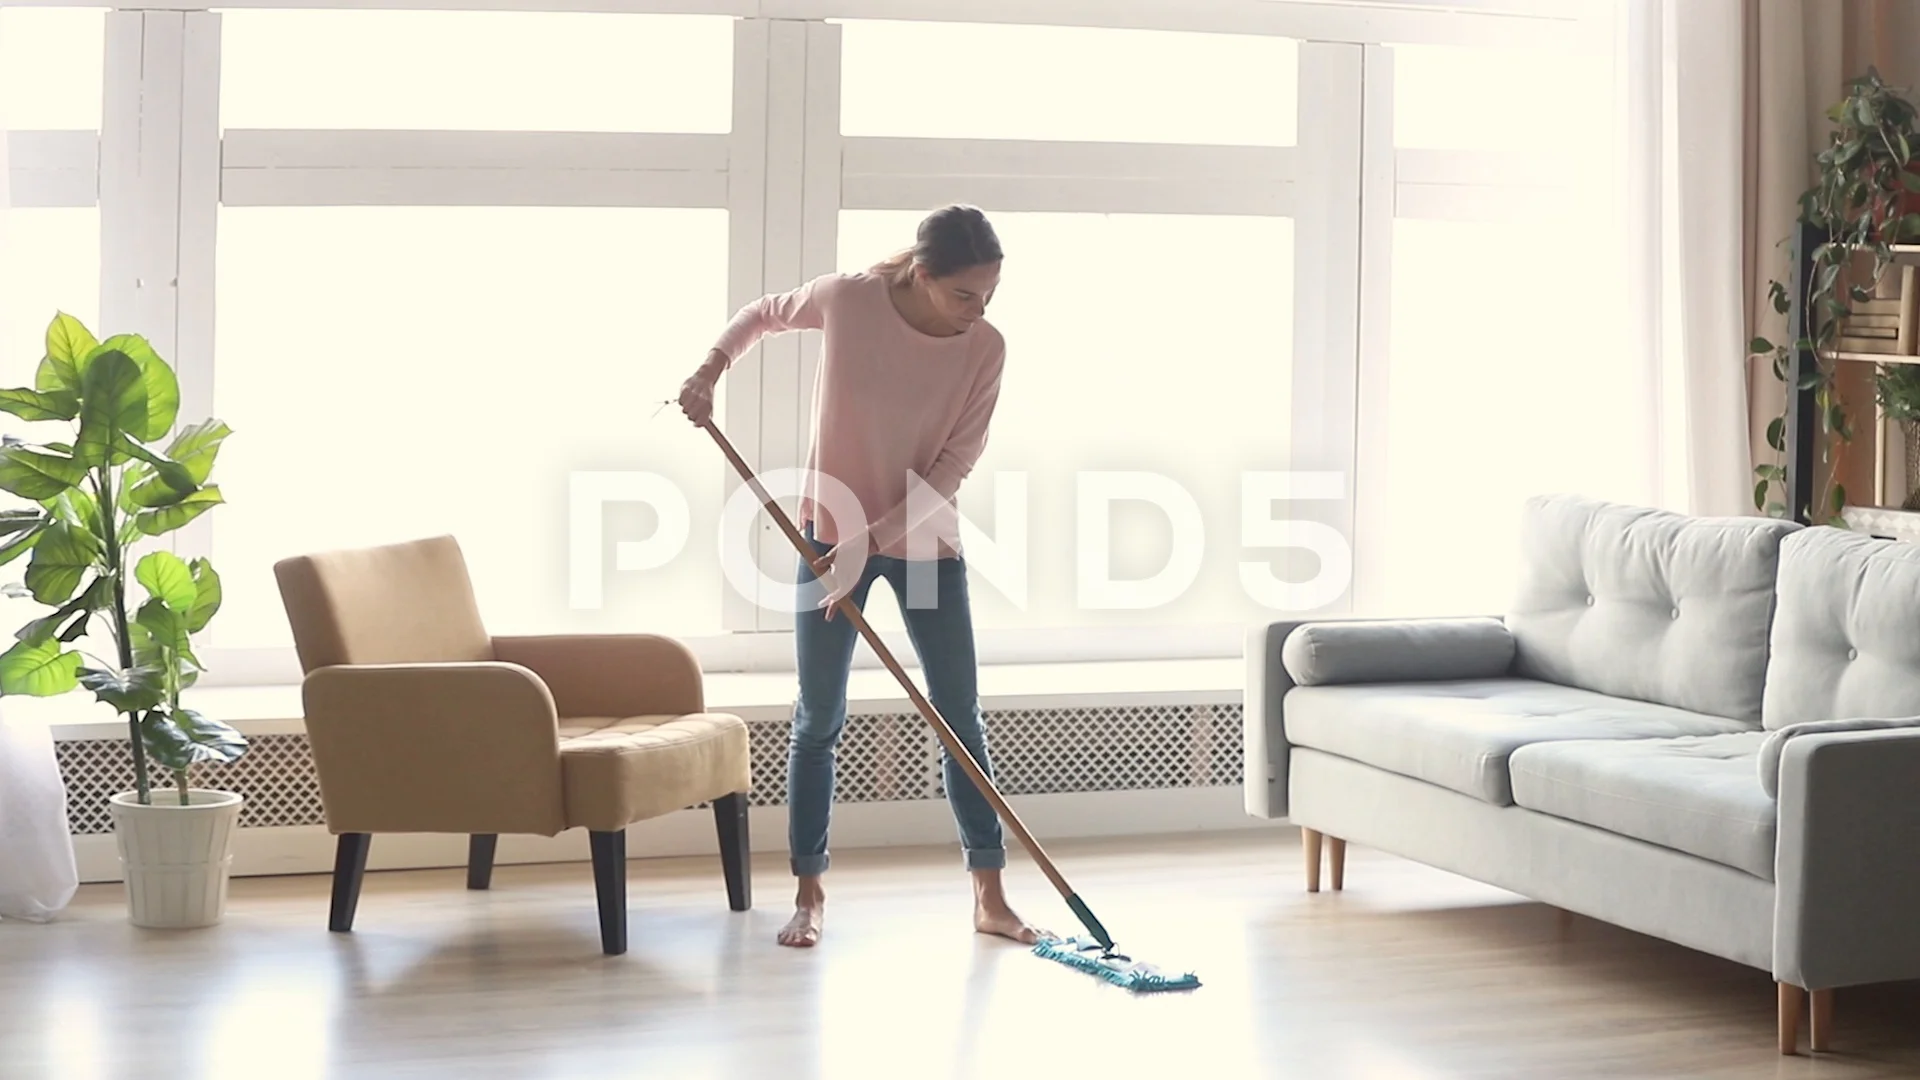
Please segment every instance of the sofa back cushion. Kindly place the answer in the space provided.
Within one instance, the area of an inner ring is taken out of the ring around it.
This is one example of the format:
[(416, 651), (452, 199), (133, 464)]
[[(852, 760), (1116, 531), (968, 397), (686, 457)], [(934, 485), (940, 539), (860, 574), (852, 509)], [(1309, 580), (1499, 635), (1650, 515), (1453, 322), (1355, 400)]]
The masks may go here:
[(1767, 672), (1769, 638), (1781, 542), (1801, 528), (1793, 522), (1757, 517), (1697, 517), (1567, 495), (1530, 499), (1522, 515), (1520, 584), (1506, 620), (1516, 642), (1515, 671), (1520, 675), (1617, 696), (1656, 703), (1760, 725)]
[(1765, 684), (1764, 724), (1769, 730), (1807, 721), (1920, 716), (1920, 546), (1822, 526), (1802, 531), (1783, 545), (1777, 610), (1771, 640), (1772, 659)]

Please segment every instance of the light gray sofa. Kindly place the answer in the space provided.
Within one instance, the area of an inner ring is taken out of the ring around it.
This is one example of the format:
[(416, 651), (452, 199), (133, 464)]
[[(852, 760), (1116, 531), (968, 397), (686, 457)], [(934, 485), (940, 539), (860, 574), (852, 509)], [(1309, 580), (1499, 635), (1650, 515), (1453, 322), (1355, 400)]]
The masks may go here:
[(1811, 1010), (1811, 1049), (1828, 1048), (1835, 987), (1920, 978), (1920, 546), (1765, 518), (1696, 518), (1566, 495), (1531, 499), (1523, 514), (1521, 584), (1506, 613), (1481, 617), (1280, 621), (1254, 628), (1247, 642), (1246, 811), (1300, 826), (1308, 855), (1307, 888), (1318, 891), (1324, 839), (1336, 890), (1343, 886), (1346, 843), (1368, 846), (1769, 972), (1780, 985), (1780, 1051), (1797, 1053), (1801, 1015)]

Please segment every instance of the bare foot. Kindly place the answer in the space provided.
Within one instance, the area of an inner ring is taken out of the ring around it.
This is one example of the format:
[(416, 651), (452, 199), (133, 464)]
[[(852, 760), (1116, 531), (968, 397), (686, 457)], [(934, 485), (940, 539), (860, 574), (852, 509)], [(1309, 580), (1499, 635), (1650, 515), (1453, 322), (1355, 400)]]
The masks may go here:
[(975, 930), (980, 933), (1002, 936), (1026, 945), (1034, 944), (1043, 938), (1053, 937), (1048, 932), (1034, 928), (1008, 907), (1003, 904), (996, 908), (977, 903), (974, 918)]
[(996, 870), (979, 870), (974, 872), (975, 890), (974, 926), (977, 932), (1005, 937), (1026, 945), (1031, 945), (1042, 939), (1055, 936), (1048, 932), (1031, 926), (1012, 909), (1005, 896), (1000, 872)]
[(779, 932), (777, 940), (782, 945), (792, 947), (811, 947), (818, 943), (821, 935), (823, 911), (820, 907), (799, 907), (789, 922)]
[(796, 911), (792, 918), (779, 932), (777, 938), (780, 945), (791, 947), (813, 947), (821, 938), (825, 900), (824, 891), (817, 877), (801, 879), (796, 898)]

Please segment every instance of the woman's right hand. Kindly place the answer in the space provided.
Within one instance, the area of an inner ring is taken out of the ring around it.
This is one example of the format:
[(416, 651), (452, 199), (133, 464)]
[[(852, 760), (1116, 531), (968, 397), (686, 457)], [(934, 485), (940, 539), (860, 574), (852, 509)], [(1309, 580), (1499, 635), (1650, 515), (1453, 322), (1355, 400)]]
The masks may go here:
[(714, 391), (720, 372), (710, 353), (708, 361), (683, 383), (678, 400), (684, 414), (696, 425), (705, 425), (712, 416)]

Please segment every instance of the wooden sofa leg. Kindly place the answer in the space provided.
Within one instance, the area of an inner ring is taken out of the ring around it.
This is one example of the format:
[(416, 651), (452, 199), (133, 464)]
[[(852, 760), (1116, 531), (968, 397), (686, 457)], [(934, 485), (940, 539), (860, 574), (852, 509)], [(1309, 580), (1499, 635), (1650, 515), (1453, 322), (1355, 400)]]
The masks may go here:
[(1311, 893), (1319, 893), (1322, 863), (1322, 833), (1302, 827), (1301, 832), (1305, 861), (1307, 891)]
[(1815, 1052), (1827, 1052), (1831, 1046), (1834, 990), (1830, 989), (1811, 991), (1811, 1020), (1809, 1038), (1810, 1049)]
[(1347, 845), (1344, 839), (1327, 836), (1326, 841), (1331, 881), (1331, 888), (1336, 892), (1344, 889), (1344, 870)]
[(733, 793), (713, 800), (713, 807), (724, 874), (730, 909), (737, 912), (748, 911), (751, 906), (751, 878), (748, 799), (744, 793)]
[(1778, 982), (1778, 1033), (1779, 1053), (1784, 1056), (1797, 1054), (1800, 1019), (1807, 1006), (1806, 991), (1796, 985), (1785, 982)]
[(470, 835), (467, 884), (469, 890), (489, 890), (498, 839), (498, 834), (474, 834)]
[(344, 833), (339, 835), (337, 843), (328, 929), (333, 932), (346, 933), (352, 930), (369, 852), (371, 835), (363, 833)]
[(596, 888), (600, 927), (604, 953), (609, 956), (625, 954), (628, 946), (626, 836), (623, 830), (605, 832), (590, 831), (589, 836)]

